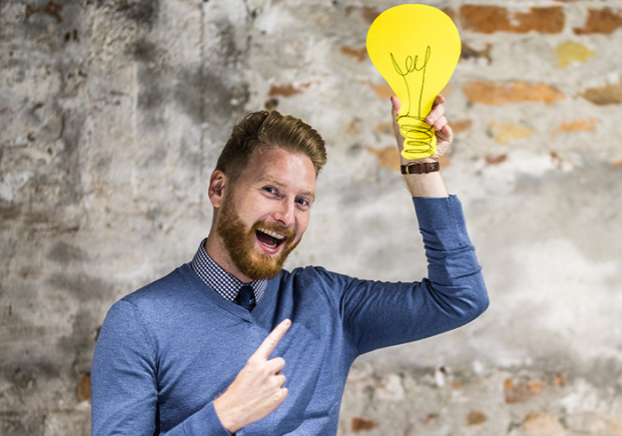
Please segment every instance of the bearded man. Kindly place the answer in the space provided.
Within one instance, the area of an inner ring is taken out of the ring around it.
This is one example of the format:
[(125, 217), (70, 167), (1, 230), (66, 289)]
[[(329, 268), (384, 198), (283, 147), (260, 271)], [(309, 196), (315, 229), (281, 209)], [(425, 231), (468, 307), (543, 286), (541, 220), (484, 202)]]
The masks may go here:
[[(436, 162), (451, 143), (452, 133), (443, 114), (443, 99), (440, 95), (426, 121), (437, 134), (439, 154), (421, 161), (403, 161), (402, 170), (413, 199), (427, 255), (429, 277), (416, 283), (391, 283), (362, 280), (327, 271), (320, 267), (297, 268), (290, 272), (282, 269), (285, 259), (300, 241), (307, 227), (315, 195), (316, 178), (327, 158), (323, 140), (314, 129), (294, 117), (265, 112), (250, 113), (237, 125), (222, 152), (209, 183), (208, 194), (215, 211), (210, 233), (200, 245), (194, 259), (161, 279), (121, 299), (110, 309), (99, 335), (92, 366), (92, 431), (95, 436), (112, 435), (327, 435), (336, 434), (340, 404), (349, 368), (357, 356), (375, 349), (412, 341), (451, 330), (471, 321), (486, 309), (488, 300), (481, 272), (465, 228), (461, 205), (455, 196), (449, 196)], [(399, 111), (399, 101), (393, 97), (393, 120)], [(393, 122), (400, 152), (404, 142)]]

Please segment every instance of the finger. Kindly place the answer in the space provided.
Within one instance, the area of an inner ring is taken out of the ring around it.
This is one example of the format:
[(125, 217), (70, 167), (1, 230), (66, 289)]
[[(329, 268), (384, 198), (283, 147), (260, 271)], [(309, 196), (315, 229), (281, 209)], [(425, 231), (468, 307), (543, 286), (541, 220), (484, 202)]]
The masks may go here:
[(401, 107), (401, 103), (399, 99), (395, 96), (393, 96), (391, 97), (392, 109), (392, 115), (394, 119), (398, 114)]
[(268, 359), (271, 353), (273, 352), (277, 345), (289, 328), (291, 324), (291, 320), (286, 319), (276, 326), (272, 332), (271, 332), (257, 349), (254, 354), (254, 356), (258, 356), (263, 358)]
[(443, 127), (448, 124), (446, 117), (442, 116), (434, 123), (433, 128), (435, 131), (439, 131), (442, 130)]
[(444, 96), (440, 94), (435, 98), (433, 106), (440, 105), (438, 104), (443, 104), (446, 100)]
[(277, 406), (279, 405), (285, 400), (288, 395), (288, 389), (284, 387), (280, 388), (275, 397), (275, 401)]
[(436, 132), (437, 137), (445, 141), (447, 141), (451, 142), (453, 137), (453, 132), (451, 128), (447, 123), (442, 129)]
[(277, 374), (274, 379), (275, 379), (275, 384), (280, 388), (286, 383), (286, 379), (285, 375), (281, 374)]
[(282, 357), (277, 357), (272, 359), (267, 362), (267, 368), (269, 372), (275, 374), (281, 371), (285, 366), (285, 361)]
[(444, 106), (440, 105), (438, 105), (434, 107), (426, 118), (426, 123), (431, 126), (433, 126), (435, 122), (437, 122), (443, 115), (445, 111)]

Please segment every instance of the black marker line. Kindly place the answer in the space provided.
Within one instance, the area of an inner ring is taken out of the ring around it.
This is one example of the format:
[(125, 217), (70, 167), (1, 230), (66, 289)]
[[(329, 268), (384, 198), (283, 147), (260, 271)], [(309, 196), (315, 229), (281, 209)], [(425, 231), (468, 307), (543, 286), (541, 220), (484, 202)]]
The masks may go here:
[[(432, 49), (429, 45), (426, 50), (425, 58), (421, 66), (417, 67), (419, 56), (407, 56), (404, 62), (404, 71), (400, 67), (392, 52), (390, 54), (394, 68), (398, 75), (402, 76), (406, 87), (408, 100), (408, 109), (406, 114), (397, 117), (398, 124), (400, 124), (400, 132), (405, 139), (405, 144), (410, 148), (403, 151), (407, 154), (426, 154), (430, 156), (434, 153), (432, 142), (434, 134), (432, 126), (428, 126), (425, 122), (425, 118), (421, 116), (423, 93), (425, 86), (425, 79), (427, 67), (431, 54)], [(411, 115), (412, 103), (411, 90), (406, 76), (414, 72), (422, 72), (421, 84), (417, 108), (417, 115)], [(404, 123), (402, 124), (398, 123), (405, 118), (412, 121), (408, 124)], [(419, 157), (413, 156), (413, 158), (421, 158)]]

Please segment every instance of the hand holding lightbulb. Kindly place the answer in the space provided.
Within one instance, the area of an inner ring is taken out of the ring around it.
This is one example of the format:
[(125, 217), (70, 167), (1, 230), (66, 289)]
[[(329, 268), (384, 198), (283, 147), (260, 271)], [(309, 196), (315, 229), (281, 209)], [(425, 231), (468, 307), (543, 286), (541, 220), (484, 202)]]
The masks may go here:
[(395, 96), (391, 97), (392, 107), (392, 112), (393, 128), (401, 158), (402, 164), (406, 164), (410, 162), (431, 162), (438, 161), (447, 151), (453, 139), (453, 133), (444, 114), (444, 108), (442, 104), (446, 101), (442, 95), (438, 95), (434, 101), (431, 111), (425, 119), (425, 122), (434, 130), (436, 138), (436, 153), (430, 157), (416, 160), (408, 160), (401, 155), (404, 147), (404, 138), (400, 132), (400, 127), (397, 121), (401, 106), (400, 100)]
[(451, 18), (438, 9), (427, 5), (407, 4), (393, 7), (385, 11), (376, 18), (368, 31), (366, 43), (368, 53), (373, 64), (389, 84), (402, 103), (398, 113), (395, 117), (399, 126), (399, 133), (405, 140), (398, 140), (403, 147), (400, 156), (410, 161), (418, 161), (438, 155), (437, 146), (437, 138), (444, 139), (448, 132), (431, 128), (426, 118), (440, 110), (434, 106), (437, 96), (450, 79), (460, 57), (461, 45), (459, 33)]

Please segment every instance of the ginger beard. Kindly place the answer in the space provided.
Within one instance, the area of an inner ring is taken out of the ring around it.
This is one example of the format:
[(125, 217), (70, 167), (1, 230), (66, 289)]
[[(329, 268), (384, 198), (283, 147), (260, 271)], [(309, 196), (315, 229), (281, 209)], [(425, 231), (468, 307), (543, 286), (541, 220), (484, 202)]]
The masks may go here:
[[(301, 240), (295, 241), (295, 234), (292, 229), (273, 223), (258, 220), (250, 229), (245, 225), (235, 208), (235, 200), (232, 196), (224, 200), (218, 217), (217, 232), (222, 239), (232, 261), (241, 273), (252, 280), (269, 279), (276, 277), (281, 271), (283, 265), (288, 256)], [(255, 245), (255, 239), (278, 245), (282, 245), (278, 253), (271, 255), (261, 251)], [(264, 229), (286, 235), (284, 240), (278, 240), (258, 229)]]

